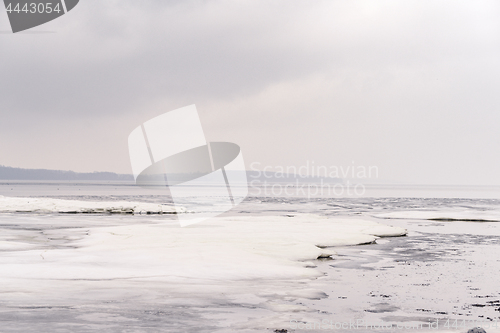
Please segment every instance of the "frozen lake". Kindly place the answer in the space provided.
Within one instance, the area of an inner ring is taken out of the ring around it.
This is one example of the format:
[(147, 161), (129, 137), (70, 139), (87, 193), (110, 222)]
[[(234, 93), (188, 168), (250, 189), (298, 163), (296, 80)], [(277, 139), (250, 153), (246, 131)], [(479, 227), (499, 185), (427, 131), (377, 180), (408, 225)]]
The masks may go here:
[[(495, 190), (475, 189), (469, 198), (462, 193), (455, 198), (429, 195), (415, 198), (390, 196), (348, 198), (250, 197), (216, 222), (207, 221), (192, 228), (179, 228), (175, 215), (12, 213), (0, 213), (0, 318), (4, 332), (94, 332), (272, 332), (279, 328), (291, 332), (420, 330), (466, 332), (468, 327), (481, 326), (488, 332), (500, 331), (495, 326), (500, 319), (500, 286), (496, 280), (500, 267), (500, 201), (495, 198)], [(0, 186), (0, 195), (100, 202), (143, 202), (169, 205), (168, 198), (157, 193), (140, 192), (126, 184), (4, 184)], [(409, 232), (403, 237), (376, 237), (395, 234), (405, 229)], [(426, 189), (424, 193), (433, 193), (434, 189)]]

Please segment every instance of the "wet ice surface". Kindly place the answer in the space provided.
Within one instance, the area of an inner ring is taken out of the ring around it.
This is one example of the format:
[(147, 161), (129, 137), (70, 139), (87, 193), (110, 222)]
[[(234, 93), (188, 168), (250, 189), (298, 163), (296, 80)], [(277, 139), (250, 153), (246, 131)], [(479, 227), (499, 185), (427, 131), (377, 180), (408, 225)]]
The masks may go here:
[(484, 327), (494, 325), (496, 321), (500, 321), (500, 289), (497, 277), (500, 270), (500, 239), (496, 236), (432, 233), (433, 226), (421, 227), (417, 225), (415, 229), (426, 229), (426, 232), (414, 231), (404, 238), (381, 239), (374, 244), (352, 247), (335, 248), (338, 254), (335, 260), (320, 263), (320, 267), (329, 275), (323, 279), (333, 281), (326, 292), (331, 297), (314, 303), (317, 309), (330, 313), (333, 320), (342, 321), (360, 318), (367, 322), (403, 323), (423, 324), (425, 329), (429, 322), (439, 321), (442, 329), (448, 319), (470, 327), (480, 324)]
[[(465, 332), (465, 328), (444, 327), (447, 319), (458, 319), (459, 326), (464, 318), (468, 327), (476, 320), (500, 320), (500, 285), (497, 281), (500, 264), (500, 229), (495, 222), (442, 222), (407, 219), (378, 219), (371, 217), (377, 213), (411, 210), (440, 210), (497, 211), (500, 204), (495, 200), (416, 199), (318, 199), (251, 198), (228, 215), (243, 216), (275, 216), (305, 213), (362, 218), (409, 229), (409, 236), (378, 239), (376, 244), (333, 248), (339, 254), (332, 260), (309, 260), (305, 264), (326, 274), (317, 278), (306, 277), (291, 279), (269, 278), (241, 280), (172, 278), (168, 281), (152, 276), (133, 279), (124, 278), (70, 279), (29, 279), (30, 271), (26, 271), (26, 279), (3, 279), (0, 289), (0, 317), (3, 332), (38, 332), (42, 331), (79, 332), (271, 332), (275, 329), (286, 329), (290, 332), (306, 332), (315, 330), (293, 328), (293, 324), (326, 321), (330, 323), (362, 320), (366, 323), (380, 323), (422, 325), (439, 320), (439, 330)], [(2, 247), (21, 252), (36, 249), (74, 250), (90, 228), (177, 223), (173, 216), (43, 216), (32, 214), (2, 214), (0, 224), (2, 235), (0, 243), (0, 257), (8, 255)], [(0, 265), (0, 277), (12, 274)], [(157, 196), (147, 201), (162, 203), (164, 198)], [(106, 201), (131, 199), (105, 197)], [(356, 331), (374, 331), (369, 328), (358, 327)]]

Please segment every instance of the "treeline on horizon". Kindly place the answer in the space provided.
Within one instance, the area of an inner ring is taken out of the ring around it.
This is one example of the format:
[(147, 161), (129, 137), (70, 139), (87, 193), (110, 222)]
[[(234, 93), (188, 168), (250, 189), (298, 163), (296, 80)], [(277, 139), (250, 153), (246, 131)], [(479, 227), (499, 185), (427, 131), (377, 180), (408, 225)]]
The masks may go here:
[(3, 180), (89, 180), (112, 181), (133, 181), (134, 179), (132, 175), (122, 174), (118, 174), (111, 172), (103, 172), (81, 173), (70, 171), (39, 169), (28, 169), (9, 167), (0, 165), (0, 179)]

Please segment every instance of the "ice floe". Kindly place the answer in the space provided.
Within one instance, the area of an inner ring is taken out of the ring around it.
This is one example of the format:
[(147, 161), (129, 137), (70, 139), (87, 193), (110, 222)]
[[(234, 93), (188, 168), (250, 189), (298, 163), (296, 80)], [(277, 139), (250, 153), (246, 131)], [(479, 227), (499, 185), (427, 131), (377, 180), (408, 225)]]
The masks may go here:
[(455, 221), (496, 222), (500, 221), (500, 211), (480, 211), (474, 210), (458, 211), (446, 211), (404, 211), (376, 214), (372, 216), (379, 218), (392, 219), (415, 219), (426, 220), (449, 221)]
[(176, 208), (170, 205), (157, 204), (153, 203), (122, 201), (112, 201), (108, 202), (102, 201), (91, 201), (71, 200), (47, 198), (36, 198), (8, 197), (0, 196), (0, 213), (10, 212), (41, 213), (79, 213), (116, 214), (170, 214), (178, 212), (185, 212), (184, 208)]

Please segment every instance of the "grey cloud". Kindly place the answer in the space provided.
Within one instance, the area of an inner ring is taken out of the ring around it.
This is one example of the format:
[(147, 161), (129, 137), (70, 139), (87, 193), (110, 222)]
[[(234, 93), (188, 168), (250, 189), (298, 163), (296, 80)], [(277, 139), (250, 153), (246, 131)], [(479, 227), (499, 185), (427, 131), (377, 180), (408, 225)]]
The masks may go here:
[[(147, 119), (174, 108), (197, 103), (208, 138), (239, 143), (246, 155), (265, 164), (299, 164), (310, 158), (324, 164), (346, 163), (353, 159), (378, 164), (389, 178), (411, 181), (437, 181), (459, 182), (467, 178), (472, 182), (500, 181), (495, 172), (499, 161), (495, 154), (487, 154), (487, 147), (500, 140), (497, 133), (500, 77), (500, 24), (498, 20), (500, 5), (493, 1), (464, 2), (442, 1), (429, 3), (418, 1), (259, 1), (237, 2), (209, 1), (82, 1), (70, 14), (42, 27), (57, 32), (50, 34), (0, 35), (0, 48), (3, 52), (0, 64), (0, 93), (1, 107), (0, 140), (10, 144), (0, 149), (6, 164), (28, 167), (62, 166), (80, 171), (105, 170), (129, 173), (125, 139), (131, 129)], [(37, 159), (19, 156), (16, 151), (42, 146), (51, 146), (50, 153)], [(463, 170), (448, 170), (464, 159), (469, 156)], [(79, 161), (74, 163), (59, 157), (58, 151)], [(30, 133), (36, 133), (42, 138), (28, 144)], [(481, 176), (474, 172), (483, 166), (488, 170)], [(83, 151), (92, 160), (78, 160)]]

